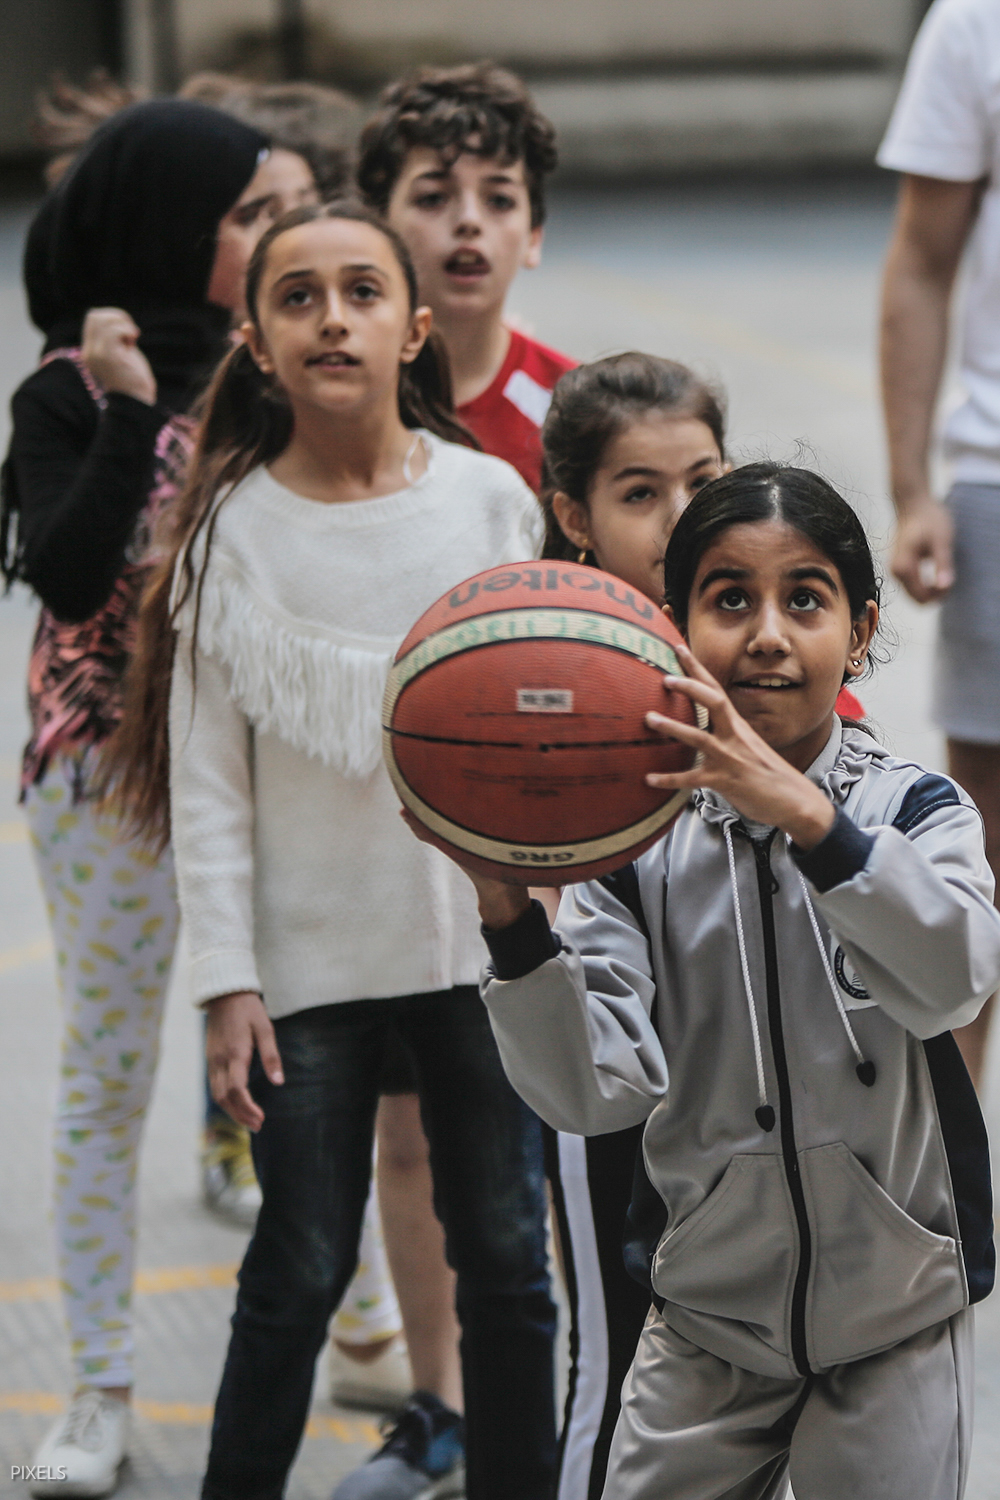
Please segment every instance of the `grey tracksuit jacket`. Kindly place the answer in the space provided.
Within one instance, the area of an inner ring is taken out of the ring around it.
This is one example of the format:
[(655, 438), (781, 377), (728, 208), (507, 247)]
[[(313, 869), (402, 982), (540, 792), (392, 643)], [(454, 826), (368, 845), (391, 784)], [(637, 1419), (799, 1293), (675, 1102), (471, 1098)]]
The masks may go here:
[(554, 1128), (587, 1136), (646, 1122), (643, 1153), (654, 1205), (634, 1205), (637, 1231), (647, 1233), (653, 1293), (667, 1323), (685, 1338), (739, 1367), (780, 1378), (808, 1374), (885, 1349), (986, 1296), (993, 1283), (992, 1209), (987, 1144), (980, 1110), (949, 1028), (969, 1022), (1000, 981), (1000, 927), (978, 810), (953, 782), (885, 752), (867, 734), (836, 724), (829, 743), (809, 772), (839, 808), (834, 828), (817, 848), (803, 855), (777, 830), (747, 825), (715, 794), (698, 794), (664, 840), (616, 875), (566, 889), (553, 935), (537, 903), (514, 926), (488, 936), (492, 959), (481, 984), (506, 1070), (524, 1099)]

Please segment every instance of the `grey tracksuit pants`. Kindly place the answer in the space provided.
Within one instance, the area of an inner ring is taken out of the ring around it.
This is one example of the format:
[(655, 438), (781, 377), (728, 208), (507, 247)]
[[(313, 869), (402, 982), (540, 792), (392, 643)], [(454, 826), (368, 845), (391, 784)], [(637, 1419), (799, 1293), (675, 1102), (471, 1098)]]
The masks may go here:
[(836, 1367), (808, 1379), (775, 1379), (736, 1368), (675, 1334), (654, 1309), (650, 1313), (623, 1391), (622, 1410), (611, 1451), (604, 1500), (781, 1500), (790, 1477), (796, 1500), (959, 1500), (965, 1489), (971, 1433), (973, 1368), (973, 1313), (970, 1308), (877, 1355)]

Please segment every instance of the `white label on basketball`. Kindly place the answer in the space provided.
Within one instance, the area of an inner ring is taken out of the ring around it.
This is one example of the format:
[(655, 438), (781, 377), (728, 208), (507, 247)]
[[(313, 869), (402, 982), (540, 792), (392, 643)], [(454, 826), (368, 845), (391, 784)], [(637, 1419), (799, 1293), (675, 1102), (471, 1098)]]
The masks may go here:
[(546, 688), (523, 688), (517, 690), (517, 712), (553, 714), (573, 713), (573, 691), (568, 689)]

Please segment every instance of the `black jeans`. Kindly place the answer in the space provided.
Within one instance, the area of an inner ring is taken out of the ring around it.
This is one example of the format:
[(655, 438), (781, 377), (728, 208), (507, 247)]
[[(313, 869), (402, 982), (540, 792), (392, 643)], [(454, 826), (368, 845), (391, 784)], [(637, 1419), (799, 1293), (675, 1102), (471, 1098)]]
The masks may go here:
[(467, 1492), (470, 1500), (548, 1500), (555, 1470), (553, 1351), (556, 1312), (550, 1296), (545, 1237), (546, 1198), (540, 1122), (513, 1091), (503, 1071), (484, 1007), (474, 986), (413, 996), (342, 1003), (303, 1011), (275, 1022), (286, 1082), (271, 1086), (255, 1058), (250, 1085), (266, 1119), (252, 1146), (264, 1203), (242, 1265), (230, 1342), (216, 1405), (203, 1500), (280, 1500), (307, 1419), (314, 1369), (329, 1323), (353, 1273), (368, 1188), (379, 1076), (387, 1035), (394, 1027), (413, 1057), (431, 1158), (436, 1210), (444, 1226), (448, 1259), (456, 1272), (467, 1427)]

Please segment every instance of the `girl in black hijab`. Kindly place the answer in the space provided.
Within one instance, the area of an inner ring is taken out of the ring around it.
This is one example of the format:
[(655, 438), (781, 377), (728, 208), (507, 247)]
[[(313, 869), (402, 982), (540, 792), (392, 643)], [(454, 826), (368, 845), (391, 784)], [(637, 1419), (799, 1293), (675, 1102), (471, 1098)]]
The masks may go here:
[(57, 1248), (77, 1381), (76, 1397), (33, 1459), (43, 1473), (31, 1493), (110, 1494), (124, 1455), (132, 1374), (131, 1301), (138, 1145), (155, 1068), (160, 1018), (177, 926), (172, 864), (127, 841), (91, 797), (96, 757), (119, 717), (122, 678), (132, 649), (137, 601), (148, 570), (153, 521), (177, 494), (194, 433), (187, 408), (226, 347), (232, 318), (241, 308), (243, 271), (254, 243), (279, 207), (268, 174), (268, 142), (257, 130), (206, 106), (185, 100), (132, 105), (100, 127), (38, 213), (26, 246), (25, 275), (32, 316), (47, 337), (41, 364), (12, 397), (13, 433), (4, 472), (3, 566), (6, 577), (24, 579), (43, 601), (29, 669), (31, 736), (24, 756), (22, 791), (54, 930), (64, 1011), (62, 1073), (55, 1134)]

